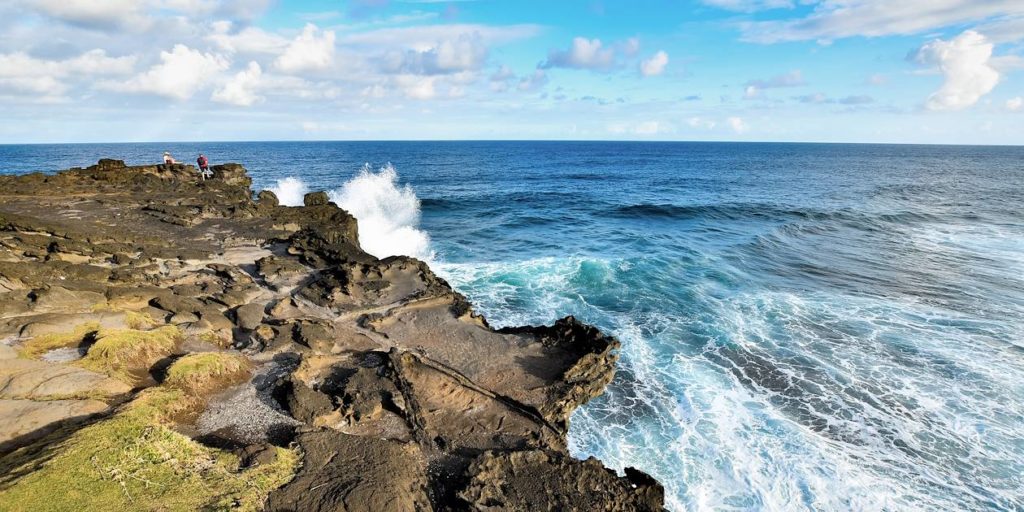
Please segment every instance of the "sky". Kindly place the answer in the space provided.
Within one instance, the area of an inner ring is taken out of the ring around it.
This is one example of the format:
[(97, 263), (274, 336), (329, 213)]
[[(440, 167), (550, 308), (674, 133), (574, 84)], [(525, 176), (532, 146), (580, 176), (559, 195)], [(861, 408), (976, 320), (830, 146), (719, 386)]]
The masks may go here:
[(1024, 0), (634, 0), (630, 1), (430, 0), (4, 0), (0, 6), (0, 143), (277, 140), (399, 140), (474, 139), (787, 141), (973, 144), (1024, 144)]

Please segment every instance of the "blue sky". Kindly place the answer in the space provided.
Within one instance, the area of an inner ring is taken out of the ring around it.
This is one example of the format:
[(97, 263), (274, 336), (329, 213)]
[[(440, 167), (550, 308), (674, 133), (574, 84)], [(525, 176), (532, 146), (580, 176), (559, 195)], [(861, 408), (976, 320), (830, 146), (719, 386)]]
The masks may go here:
[(1024, 0), (840, 0), (566, 1), (432, 0), (287, 1), (255, 0), (9, 0), (0, 9), (0, 143), (205, 140), (522, 139), (721, 140), (1024, 144)]

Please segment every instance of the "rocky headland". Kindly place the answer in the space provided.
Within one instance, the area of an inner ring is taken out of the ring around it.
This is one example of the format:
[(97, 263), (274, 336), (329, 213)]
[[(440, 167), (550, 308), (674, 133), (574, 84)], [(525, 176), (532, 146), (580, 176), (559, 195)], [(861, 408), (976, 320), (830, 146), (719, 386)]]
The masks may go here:
[(601, 393), (614, 374), (618, 341), (569, 316), (551, 326), (495, 329), (425, 263), (409, 257), (376, 258), (359, 249), (357, 221), (320, 192), (306, 195), (304, 207), (284, 207), (268, 190), (253, 196), (245, 169), (236, 164), (213, 166), (214, 178), (201, 181), (194, 167), (182, 165), (127, 166), (118, 160), (102, 160), (90, 167), (48, 174), (0, 177), (0, 510), (283, 510), (306, 511), (460, 510), (662, 510), (663, 490), (651, 477), (630, 468), (621, 477), (594, 459), (574, 460), (565, 445), (571, 411)]

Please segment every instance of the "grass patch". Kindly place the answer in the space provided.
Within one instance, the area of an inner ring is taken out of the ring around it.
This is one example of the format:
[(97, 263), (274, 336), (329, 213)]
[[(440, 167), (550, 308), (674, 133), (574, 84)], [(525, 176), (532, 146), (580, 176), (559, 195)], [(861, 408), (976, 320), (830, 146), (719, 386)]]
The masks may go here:
[(144, 379), (148, 371), (156, 362), (172, 353), (184, 337), (181, 331), (175, 326), (165, 326), (148, 331), (132, 329), (99, 330), (96, 336), (98, 340), (90, 348), (86, 356), (78, 363), (83, 367), (110, 375), (133, 385), (137, 384)]
[(189, 354), (175, 361), (168, 370), (164, 384), (183, 390), (191, 394), (200, 396), (215, 389), (222, 389), (245, 380), (248, 376), (251, 365), (246, 358), (238, 354), (218, 352), (202, 352)]
[(148, 510), (175, 511), (210, 510), (261, 510), (268, 493), (291, 480), (301, 461), (296, 450), (275, 447), (276, 455), (273, 462), (240, 470), (238, 458), (229, 452), (204, 446), (169, 428), (167, 419), (185, 404), (202, 399), (180, 388), (162, 386), (144, 391), (138, 398), (111, 418), (83, 428), (62, 441), (55, 454), (40, 468), (0, 490), (0, 510), (13, 511)]
[(125, 323), (128, 328), (137, 330), (144, 329), (149, 329), (161, 324), (163, 323), (152, 318), (147, 312), (129, 311), (125, 311)]
[(87, 336), (98, 331), (100, 327), (98, 322), (92, 322), (77, 326), (73, 331), (64, 333), (55, 333), (42, 335), (34, 337), (23, 343), (19, 350), (20, 356), (28, 358), (38, 358), (51, 350), (70, 347), (75, 347), (81, 344)]

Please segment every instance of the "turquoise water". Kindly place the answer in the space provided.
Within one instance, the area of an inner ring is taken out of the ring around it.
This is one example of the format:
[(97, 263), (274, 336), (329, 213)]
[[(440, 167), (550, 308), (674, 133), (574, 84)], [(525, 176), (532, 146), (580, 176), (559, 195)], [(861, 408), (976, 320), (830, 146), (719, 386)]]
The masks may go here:
[(362, 242), (374, 254), (407, 253), (427, 260), (497, 325), (539, 324), (573, 313), (623, 340), (621, 368), (606, 393), (573, 415), (570, 442), (574, 455), (595, 455), (612, 467), (637, 466), (663, 481), (672, 510), (1024, 510), (1024, 147), (677, 143), (455, 142), (384, 143), (250, 143), (0, 146), (1, 169), (11, 173), (84, 165), (104, 156), (119, 156), (135, 163), (157, 160), (166, 148), (180, 158), (202, 151), (216, 161), (241, 161), (252, 171), (258, 187), (275, 187), (284, 200), (296, 202), (305, 188), (324, 189), (359, 218)]

